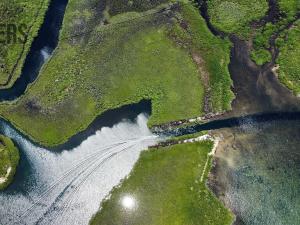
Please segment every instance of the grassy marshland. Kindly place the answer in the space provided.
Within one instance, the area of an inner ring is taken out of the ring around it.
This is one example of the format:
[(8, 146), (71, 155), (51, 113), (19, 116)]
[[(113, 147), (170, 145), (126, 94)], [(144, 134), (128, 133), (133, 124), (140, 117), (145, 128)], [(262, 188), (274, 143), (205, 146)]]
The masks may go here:
[[(300, 11), (300, 2), (296, 0), (292, 0), (286, 1), (287, 0), (282, 0), (277, 2), (278, 4), (280, 15), (278, 19), (275, 23), (268, 22), (263, 26), (254, 31), (253, 45), (253, 49), (251, 53), (251, 57), (258, 65), (262, 65), (266, 63), (271, 61), (271, 54), (269, 50), (270, 48), (270, 40), (276, 33), (281, 33), (278, 38), (282, 40), (277, 41), (277, 45), (279, 43), (283, 44), (284, 42), (282, 38), (285, 34), (287, 29), (285, 28), (288, 24), (293, 22), (296, 18), (296, 14)], [(287, 41), (287, 45), (288, 47), (290, 41)], [(295, 40), (296, 41), (298, 37), (294, 36)]]
[[(172, 146), (154, 150), (143, 151), (139, 160), (136, 164), (130, 176), (122, 182), (121, 187), (114, 188), (109, 199), (102, 202), (101, 209), (94, 217), (91, 221), (92, 225), (98, 225), (102, 224), (107, 225), (125, 224), (140, 225), (164, 225), (168, 224), (185, 225), (220, 225), (231, 224), (233, 218), (232, 214), (228, 211), (206, 187), (205, 181), (210, 168), (210, 157), (208, 154), (212, 147), (212, 142), (207, 141), (200, 143), (192, 143)], [(205, 167), (204, 180), (201, 179)], [(208, 167), (205, 166), (208, 159)]]
[[(24, 61), (29, 50), (34, 37), (36, 36), (41, 24), (42, 24), (46, 10), (48, 6), (49, 0), (1, 0), (0, 5), (0, 22), (1, 26), (0, 45), (0, 88), (7, 88), (13, 84), (20, 74)], [(11, 25), (15, 26), (17, 30), (15, 32), (13, 27)], [(14, 33), (17, 35), (8, 35), (8, 33)]]
[(299, 20), (292, 26), (293, 27), (281, 35), (281, 37), (277, 40), (277, 44), (279, 48), (279, 55), (277, 61), (279, 68), (278, 72), (280, 80), (290, 89), (297, 95), (300, 95), (300, 22)]
[(2, 190), (6, 188), (12, 181), (15, 173), (16, 172), (16, 168), (19, 162), (19, 153), (17, 148), (15, 147), (13, 142), (8, 138), (4, 136), (0, 135), (0, 190)]
[(66, 12), (59, 44), (52, 58), (44, 67), (35, 83), (30, 86), (23, 97), (12, 104), (3, 104), (0, 108), (1, 115), (6, 118), (37, 141), (47, 145), (55, 145), (66, 141), (69, 137), (86, 128), (96, 116), (109, 109), (136, 102), (142, 99), (151, 99), (153, 108), (149, 125), (158, 124), (176, 120), (198, 116), (204, 114), (204, 97), (206, 93), (209, 98), (209, 107), (211, 112), (229, 110), (233, 95), (230, 89), (231, 81), (227, 66), (229, 62), (230, 43), (212, 35), (198, 11), (191, 3), (164, 3), (167, 1), (157, 1), (144, 5), (141, 1), (127, 2), (114, 0), (106, 5), (98, 1), (70, 0)]
[(297, 0), (278, 0), (278, 4), (280, 8), (280, 10), (288, 20), (293, 20), (291, 19), (295, 18), (296, 14), (299, 13), (300, 9), (300, 2)]
[(225, 0), (227, 1), (219, 0), (207, 0), (208, 7), (208, 11), (212, 24), (219, 30), (229, 34), (234, 33), (243, 38), (247, 38), (251, 31), (250, 26), (251, 22), (259, 19), (265, 15), (268, 9), (268, 2), (265, 0)]
[[(249, 41), (253, 43), (251, 51), (251, 58), (256, 64), (261, 65), (268, 63), (272, 60), (271, 49), (271, 43), (275, 40), (276, 46), (280, 52), (276, 62), (279, 66), (279, 77), (282, 83), (286, 85), (290, 89), (298, 96), (300, 93), (300, 80), (299, 69), (300, 60), (299, 56), (300, 47), (299, 18), (300, 4), (299, 0), (279, 0), (272, 4), (277, 4), (278, 12), (276, 12), (272, 21), (262, 21), (268, 9), (267, 1), (263, 0), (248, 1), (232, 0), (228, 1), (212, 0), (208, 0), (208, 11), (213, 25), (220, 30), (228, 34), (236, 34), (241, 38)], [(251, 22), (259, 21), (262, 20), (260, 25), (251, 26)]]

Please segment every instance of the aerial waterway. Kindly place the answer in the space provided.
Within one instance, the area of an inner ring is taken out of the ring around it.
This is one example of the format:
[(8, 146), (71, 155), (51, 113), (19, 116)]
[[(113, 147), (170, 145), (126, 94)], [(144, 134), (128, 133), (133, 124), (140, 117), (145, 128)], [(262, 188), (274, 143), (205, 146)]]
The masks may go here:
[[(7, 190), (0, 192), (0, 224), (88, 224), (91, 217), (98, 209), (100, 203), (121, 180), (129, 174), (141, 151), (152, 145), (156, 144), (166, 136), (179, 136), (205, 130), (214, 130), (214, 134), (224, 137), (217, 152), (210, 184), (211, 188), (238, 217), (237, 224), (252, 224), (253, 220), (259, 224), (295, 224), (292, 218), (300, 218), (296, 214), (299, 210), (299, 169), (300, 162), (298, 149), (300, 145), (299, 130), (300, 113), (299, 100), (280, 84), (274, 74), (269, 70), (262, 71), (250, 62), (246, 44), (234, 37), (230, 37), (234, 44), (231, 54), (231, 61), (229, 68), (233, 81), (236, 98), (233, 104), (233, 110), (214, 121), (204, 124), (191, 125), (187, 127), (163, 131), (155, 134), (147, 128), (149, 109), (149, 102), (142, 102), (134, 106), (127, 106), (117, 110), (110, 111), (100, 116), (84, 131), (71, 138), (68, 142), (56, 149), (49, 150), (37, 145), (20, 133), (10, 124), (4, 120), (0, 120), (0, 133), (11, 137), (21, 150), (21, 161), (14, 181)], [(0, 101), (13, 101), (24, 93), (28, 85), (36, 79), (43, 65), (51, 55), (58, 43), (59, 32), (68, 0), (52, 0), (46, 14), (45, 21), (33, 43), (20, 77), (11, 88), (0, 90)], [(201, 14), (207, 17), (204, 7)]]

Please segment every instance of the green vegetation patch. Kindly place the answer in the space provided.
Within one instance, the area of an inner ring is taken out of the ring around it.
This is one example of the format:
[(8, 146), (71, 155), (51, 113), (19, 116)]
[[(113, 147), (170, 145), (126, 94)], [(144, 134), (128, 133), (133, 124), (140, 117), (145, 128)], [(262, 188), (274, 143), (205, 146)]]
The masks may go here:
[[(189, 4), (181, 4), (177, 3), (163, 4), (144, 12), (128, 12), (112, 16), (107, 15), (107, 10), (102, 12), (103, 17), (95, 12), (94, 2), (71, 0), (67, 8), (61, 37), (59, 45), (54, 54), (42, 70), (38, 78), (18, 101), (0, 106), (1, 115), (8, 119), (16, 126), (37, 141), (45, 145), (55, 145), (64, 142), (71, 136), (84, 129), (100, 114), (107, 110), (127, 104), (136, 103), (143, 99), (151, 99), (153, 111), (149, 121), (149, 126), (187, 118), (193, 118), (203, 114), (204, 97), (206, 90), (210, 89), (210, 95), (212, 111), (222, 111), (230, 109), (230, 105), (233, 95), (230, 89), (231, 81), (228, 69), (230, 46), (229, 41), (218, 38), (212, 35), (206, 26), (204, 19), (199, 15), (198, 10)], [(84, 32), (84, 35), (78, 35), (78, 30), (82, 24), (91, 28), (90, 32)], [(208, 71), (209, 77), (203, 78), (204, 71)], [(198, 63), (195, 62), (194, 54), (198, 57)]]
[[(191, 5), (186, 4), (182, 6), (181, 16), (182, 15), (181, 27), (187, 22), (188, 27), (185, 33), (177, 32), (177, 40), (184, 40), (183, 43), (189, 43), (189, 45), (183, 47), (190, 48), (189, 51), (193, 56), (194, 60), (198, 64), (202, 80), (207, 89), (210, 101), (210, 111), (215, 113), (225, 111), (231, 109), (231, 101), (233, 100), (234, 96), (231, 90), (232, 82), (228, 69), (228, 65), (230, 61), (230, 55), (231, 43), (228, 39), (223, 40), (212, 35), (207, 27), (203, 18), (199, 16), (198, 11)], [(207, 77), (205, 76), (206, 72), (209, 73)]]
[(294, 23), (296, 16), (300, 9), (300, 2), (295, 0), (287, 0), (282, 1), (277, 1), (280, 13), (279, 20), (274, 23), (268, 22), (264, 26), (259, 28), (254, 31), (253, 42), (253, 49), (251, 53), (251, 57), (254, 62), (259, 65), (262, 65), (266, 63), (271, 61), (270, 42), (271, 38), (274, 38), (274, 34), (275, 35), (282, 33), (284, 34), (286, 30), (290, 23)]
[(126, 12), (141, 12), (149, 10), (158, 6), (163, 3), (166, 3), (170, 1), (168, 0), (153, 0), (149, 1), (145, 0), (126, 0), (122, 1), (118, 0), (110, 0), (112, 1), (107, 1), (106, 9), (110, 15), (114, 16), (115, 15)]
[(277, 44), (279, 48), (279, 55), (277, 61), (279, 68), (278, 72), (280, 81), (282, 82), (297, 95), (300, 96), (300, 22), (299, 20), (292, 26), (293, 27), (281, 35), (281, 37), (277, 40)]
[[(143, 151), (139, 160), (136, 164), (130, 176), (118, 187), (113, 190), (109, 199), (102, 202), (100, 211), (94, 217), (91, 221), (91, 225), (117, 225), (121, 224), (144, 225), (164, 225), (168, 224), (185, 225), (204, 225), (208, 224), (215, 225), (223, 225), (232, 223), (233, 216), (216, 198), (207, 188), (205, 183), (210, 167), (210, 156), (208, 156), (212, 146), (212, 142), (204, 142), (200, 143), (185, 144), (166, 147), (156, 150)], [(203, 170), (205, 179), (201, 181)], [(207, 166), (207, 160), (209, 165)]]
[(283, 12), (289, 20), (295, 18), (296, 14), (299, 13), (300, 9), (300, 1), (298, 0), (278, 0), (278, 4), (280, 8), (281, 12)]
[(266, 23), (264, 26), (254, 31), (253, 40), (253, 48), (251, 52), (251, 57), (254, 62), (258, 65), (262, 65), (271, 61), (272, 57), (270, 50), (270, 39), (273, 34), (280, 29), (280, 27), (285, 24), (278, 23), (276, 24), (269, 23)]
[(219, 0), (207, 0), (208, 7), (208, 11), (212, 24), (219, 30), (228, 33), (234, 33), (242, 37), (248, 37), (250, 30), (250, 23), (263, 17), (266, 13), (268, 9), (268, 2), (265, 0), (231, 0), (227, 1)]
[(40, 27), (43, 21), (45, 13), (48, 7), (49, 0), (1, 0), (0, 5), (0, 76), (0, 88), (6, 88), (12, 85), (21, 73), (21, 70), (27, 54), (34, 38), (37, 34)]
[(17, 148), (15, 147), (13, 142), (8, 138), (4, 136), (0, 135), (0, 190), (2, 190), (6, 188), (12, 181), (15, 173), (16, 172), (16, 168), (19, 162), (19, 153)]
[(266, 63), (270, 62), (272, 58), (271, 54), (268, 50), (264, 49), (259, 49), (251, 51), (251, 59), (258, 65), (264, 65)]

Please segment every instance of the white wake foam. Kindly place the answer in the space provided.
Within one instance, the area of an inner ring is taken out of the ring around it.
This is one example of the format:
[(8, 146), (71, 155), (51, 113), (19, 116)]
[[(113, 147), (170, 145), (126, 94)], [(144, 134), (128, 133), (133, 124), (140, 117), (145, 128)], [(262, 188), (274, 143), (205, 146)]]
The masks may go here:
[(103, 128), (94, 135), (91, 136), (79, 146), (69, 151), (64, 151), (60, 153), (55, 153), (35, 146), (19, 135), (9, 127), (5, 127), (4, 133), (12, 138), (20, 145), (29, 161), (31, 170), (33, 170), (34, 178), (26, 178), (30, 184), (20, 188), (16, 193), (9, 194), (5, 192), (0, 194), (0, 224), (12, 224), (12, 221), (17, 224), (34, 224), (38, 221), (41, 224), (62, 224), (66, 225), (71, 224), (87, 224), (94, 213), (98, 210), (101, 200), (109, 194), (110, 190), (129, 174), (133, 166), (137, 160), (141, 151), (145, 149), (150, 145), (157, 143), (158, 139), (147, 127), (147, 118), (144, 114), (140, 114), (137, 118), (135, 123), (124, 121), (110, 128)]
[(41, 54), (43, 58), (43, 61), (45, 61), (50, 57), (51, 53), (51, 49), (50, 48), (46, 46), (47, 47), (42, 48), (41, 50)]

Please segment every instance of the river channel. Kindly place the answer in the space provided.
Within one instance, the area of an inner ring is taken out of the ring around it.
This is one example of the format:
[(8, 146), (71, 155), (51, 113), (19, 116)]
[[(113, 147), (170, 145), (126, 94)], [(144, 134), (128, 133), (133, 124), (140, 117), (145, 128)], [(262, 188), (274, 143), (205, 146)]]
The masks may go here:
[[(299, 217), (300, 195), (300, 159), (299, 155), (300, 137), (300, 101), (281, 85), (272, 71), (256, 67), (249, 59), (249, 54), (246, 43), (231, 36), (234, 46), (231, 53), (231, 61), (229, 68), (233, 82), (233, 88), (236, 98), (232, 104), (233, 110), (208, 123), (162, 133), (161, 137), (151, 132), (147, 127), (148, 116), (151, 112), (150, 101), (143, 101), (137, 104), (110, 111), (100, 116), (84, 131), (74, 136), (66, 143), (55, 149), (46, 149), (34, 143), (15, 129), (11, 124), (4, 120), (0, 120), (0, 133), (12, 138), (20, 150), (21, 160), (14, 181), (7, 190), (0, 192), (0, 224), (87, 224), (92, 215), (97, 211), (100, 203), (109, 193), (112, 188), (128, 175), (142, 150), (159, 142), (163, 136), (178, 136), (203, 130), (210, 130), (222, 140), (217, 150), (212, 171), (210, 175), (209, 186), (214, 192), (237, 216), (236, 224), (283, 224), (296, 225)], [(35, 81), (42, 67), (57, 46), (60, 29), (68, 0), (52, 0), (41, 29), (33, 43), (20, 77), (11, 88), (0, 90), (0, 101), (12, 101), (23, 95), (28, 85)], [(202, 10), (202, 15), (208, 15)]]

